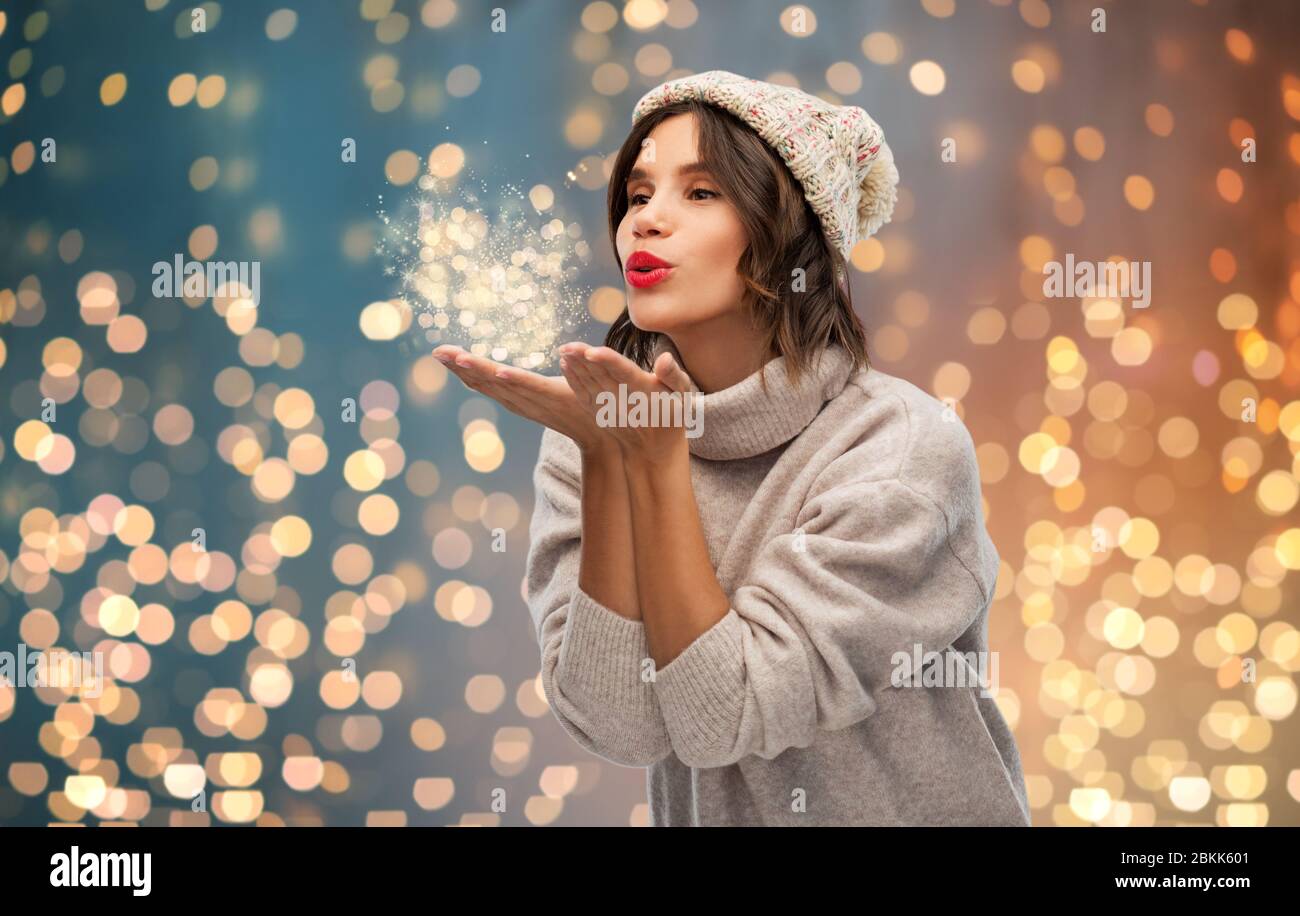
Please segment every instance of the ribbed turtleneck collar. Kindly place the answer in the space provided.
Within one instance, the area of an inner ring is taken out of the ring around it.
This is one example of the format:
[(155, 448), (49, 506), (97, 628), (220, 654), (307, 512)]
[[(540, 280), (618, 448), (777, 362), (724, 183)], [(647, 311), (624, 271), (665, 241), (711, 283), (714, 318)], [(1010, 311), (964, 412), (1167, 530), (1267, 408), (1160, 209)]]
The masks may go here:
[[(805, 370), (797, 387), (791, 383), (786, 370), (786, 358), (782, 356), (769, 361), (764, 368), (767, 385), (765, 393), (758, 370), (738, 383), (713, 393), (702, 393), (692, 380), (691, 387), (697, 396), (702, 418), (702, 435), (688, 439), (690, 454), (712, 460), (731, 460), (759, 455), (791, 440), (809, 425), (827, 401), (837, 396), (845, 388), (852, 365), (851, 355), (841, 346), (832, 344), (814, 356), (811, 367)], [(679, 366), (683, 365), (682, 357), (667, 335), (659, 333), (654, 350), (654, 359), (666, 350), (673, 354)]]

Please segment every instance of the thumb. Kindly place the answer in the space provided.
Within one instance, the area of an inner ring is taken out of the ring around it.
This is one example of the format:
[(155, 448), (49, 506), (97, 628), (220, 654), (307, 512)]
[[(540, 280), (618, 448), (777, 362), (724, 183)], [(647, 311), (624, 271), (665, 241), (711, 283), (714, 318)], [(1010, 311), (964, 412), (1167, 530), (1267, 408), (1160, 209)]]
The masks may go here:
[(662, 353), (656, 361), (654, 367), (654, 375), (664, 384), (672, 390), (684, 393), (689, 392), (692, 386), (691, 380), (684, 370), (677, 363), (671, 353)]

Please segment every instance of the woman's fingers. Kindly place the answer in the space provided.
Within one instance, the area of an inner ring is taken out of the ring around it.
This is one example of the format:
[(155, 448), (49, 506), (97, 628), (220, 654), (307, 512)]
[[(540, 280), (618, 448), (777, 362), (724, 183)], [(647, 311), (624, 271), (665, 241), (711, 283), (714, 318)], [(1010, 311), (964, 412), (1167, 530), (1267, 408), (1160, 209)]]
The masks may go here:
[(590, 345), (582, 341), (572, 341), (564, 344), (557, 348), (561, 355), (571, 357), (585, 353), (586, 350), (591, 349)]
[(593, 401), (596, 392), (589, 372), (585, 372), (585, 351), (591, 348), (585, 342), (573, 341), (562, 345), (557, 349), (560, 353), (560, 367), (562, 374), (576, 395), (589, 401)]
[(450, 369), (461, 369), (476, 377), (484, 379), (494, 379), (499, 370), (508, 368), (487, 358), (479, 356), (452, 345), (443, 345), (433, 350), (433, 355), (441, 361)]
[(574, 397), (566, 381), (558, 377), (547, 377), (525, 370), (510, 367), (502, 371), (506, 372), (506, 377), (502, 379), (499, 371), (497, 383), (502, 390), (507, 391), (521, 403), (528, 405), (539, 413), (556, 413), (565, 408), (563, 401)]
[(513, 413), (566, 433), (571, 423), (569, 408), (553, 394), (541, 394), (527, 389), (515, 381), (497, 380), (477, 384), (475, 389), (499, 402)]
[(542, 407), (564, 391), (554, 383), (562, 381), (557, 377), (547, 377), (525, 369), (499, 364), (487, 359), (470, 354), (453, 345), (442, 345), (433, 351), (434, 355), (468, 387), (486, 392), (504, 392), (518, 402)]
[(693, 387), (690, 378), (676, 362), (671, 353), (663, 352), (654, 364), (653, 374), (666, 386), (676, 392), (686, 393)]
[(460, 367), (453, 362), (445, 362), (444, 364), (448, 371), (456, 376), (465, 384), (471, 388), (478, 384), (470, 372)]
[(596, 395), (603, 391), (617, 391), (617, 385), (601, 367), (589, 360), (589, 350), (587, 354), (569, 362), (583, 380), (594, 402)]
[(536, 372), (516, 367), (500, 367), (496, 374), (496, 379), (525, 396), (551, 398), (563, 393), (563, 380), (555, 376), (544, 376)]
[(586, 354), (588, 366), (605, 388), (616, 389), (619, 384), (625, 384), (632, 389), (652, 391), (664, 387), (656, 376), (643, 370), (639, 366), (617, 351), (607, 347), (589, 349)]
[[(462, 352), (455, 357), (453, 361), (447, 364), (449, 369), (454, 372), (469, 386), (495, 397), (494, 392), (501, 390), (507, 386), (507, 381), (510, 377), (511, 367), (503, 366), (485, 358)], [(506, 373), (506, 379), (499, 377), (502, 372)]]
[(562, 373), (577, 397), (594, 408), (597, 389), (589, 373), (585, 371), (585, 367), (580, 365), (581, 359), (571, 359), (567, 357), (561, 357), (560, 365)]
[(502, 365), (453, 345), (445, 344), (434, 349), (433, 354), (468, 387), (500, 402), (514, 413), (545, 423), (558, 417), (567, 409), (561, 398), (571, 393), (589, 410), (596, 409), (598, 396), (602, 391), (617, 391), (620, 383), (635, 389), (674, 389), (673, 384), (689, 386), (689, 382), (679, 368), (665, 380), (656, 373), (647, 373), (616, 350), (608, 347), (593, 347), (579, 340), (559, 346), (561, 378), (544, 376), (521, 368)]
[(583, 367), (588, 373), (594, 385), (600, 390), (617, 391), (620, 382), (634, 387), (635, 383), (629, 378), (616, 376), (609, 365), (592, 357), (593, 351), (588, 351), (584, 360), (582, 360)]
[(541, 419), (536, 413), (535, 408), (519, 396), (517, 392), (508, 385), (497, 381), (490, 380), (479, 376), (468, 376), (463, 381), (474, 390), (500, 403), (512, 412), (531, 419)]
[(457, 366), (467, 370), (477, 377), (488, 379), (493, 378), (499, 366), (494, 362), (467, 352), (462, 352), (455, 357), (454, 361)]
[(469, 377), (476, 378), (483, 373), (482, 368), (474, 361), (482, 359), (454, 345), (441, 345), (433, 350), (433, 354), (448, 370), (453, 372), (464, 381)]
[(445, 345), (434, 350), (435, 355), (470, 388), (496, 400), (513, 412), (532, 419), (538, 419), (529, 404), (519, 396), (519, 391), (497, 377), (497, 371), (507, 368), (449, 345)]
[(435, 351), (439, 359), (471, 389), (495, 400), (511, 412), (555, 430), (577, 441), (586, 441), (592, 437), (590, 412), (582, 402), (587, 396), (581, 380), (570, 370), (566, 377), (544, 376), (523, 368), (501, 365), (450, 346)]
[(613, 348), (603, 346), (587, 349), (584, 354), (589, 363), (616, 374), (625, 375), (630, 371), (635, 372), (642, 371), (636, 364)]

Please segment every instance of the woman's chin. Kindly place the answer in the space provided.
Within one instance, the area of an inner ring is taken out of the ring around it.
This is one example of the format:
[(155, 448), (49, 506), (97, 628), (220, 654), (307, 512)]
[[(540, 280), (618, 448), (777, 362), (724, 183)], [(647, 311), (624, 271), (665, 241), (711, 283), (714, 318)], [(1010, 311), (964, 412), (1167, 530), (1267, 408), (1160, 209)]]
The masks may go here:
[(635, 327), (644, 332), (667, 333), (679, 323), (673, 309), (659, 305), (652, 307), (633, 306), (629, 302), (628, 311), (628, 316)]

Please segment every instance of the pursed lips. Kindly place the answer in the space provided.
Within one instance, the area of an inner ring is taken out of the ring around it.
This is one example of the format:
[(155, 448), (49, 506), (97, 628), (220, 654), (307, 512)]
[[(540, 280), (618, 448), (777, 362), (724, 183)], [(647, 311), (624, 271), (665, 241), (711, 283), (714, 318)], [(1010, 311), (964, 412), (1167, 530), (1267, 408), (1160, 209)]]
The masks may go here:
[(631, 286), (639, 288), (650, 288), (666, 280), (672, 273), (673, 267), (645, 252), (635, 252), (629, 257), (625, 274), (627, 281)]
[(645, 272), (657, 269), (671, 268), (673, 265), (646, 251), (642, 250), (633, 252), (627, 259), (627, 269)]

